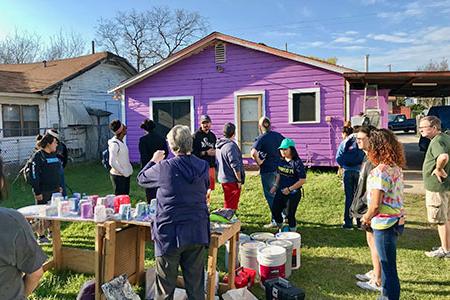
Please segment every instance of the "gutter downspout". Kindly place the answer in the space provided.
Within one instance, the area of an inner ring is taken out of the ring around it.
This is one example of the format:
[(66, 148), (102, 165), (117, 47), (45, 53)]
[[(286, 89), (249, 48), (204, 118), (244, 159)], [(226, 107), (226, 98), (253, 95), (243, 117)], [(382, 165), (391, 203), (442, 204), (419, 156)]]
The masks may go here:
[(58, 120), (58, 131), (62, 138), (64, 138), (64, 134), (61, 130), (62, 124), (61, 114), (60, 97), (62, 87), (63, 83), (61, 83), (58, 90), (57, 97), (56, 101), (57, 101)]

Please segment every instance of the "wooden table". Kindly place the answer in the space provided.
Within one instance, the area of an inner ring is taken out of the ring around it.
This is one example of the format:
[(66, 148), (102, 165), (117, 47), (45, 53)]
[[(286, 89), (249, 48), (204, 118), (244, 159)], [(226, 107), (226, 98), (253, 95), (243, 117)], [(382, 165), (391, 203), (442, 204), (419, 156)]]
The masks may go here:
[[(127, 273), (130, 284), (143, 283), (145, 275), (144, 263), (145, 257), (145, 242), (150, 239), (150, 222), (128, 221), (107, 221), (103, 223), (97, 223), (95, 231), (95, 250), (87, 250), (62, 246), (60, 226), (62, 221), (73, 222), (93, 222), (93, 219), (85, 219), (70, 217), (46, 217), (24, 213), (25, 218), (47, 220), (51, 222), (53, 241), (53, 258), (46, 262), (43, 267), (45, 271), (53, 268), (57, 270), (68, 269), (82, 273), (95, 274), (96, 286), (96, 299), (104, 299), (101, 288), (102, 284), (121, 274)], [(214, 299), (214, 295), (217, 264), (218, 249), (230, 240), (230, 248), (228, 260), (228, 284), (219, 286), (221, 292), (234, 288), (236, 252), (236, 246), (241, 225), (238, 220), (236, 223), (222, 225), (218, 228), (212, 227), (207, 266), (208, 281), (207, 292), (207, 299)], [(19, 209), (19, 212), (24, 212), (32, 206)]]

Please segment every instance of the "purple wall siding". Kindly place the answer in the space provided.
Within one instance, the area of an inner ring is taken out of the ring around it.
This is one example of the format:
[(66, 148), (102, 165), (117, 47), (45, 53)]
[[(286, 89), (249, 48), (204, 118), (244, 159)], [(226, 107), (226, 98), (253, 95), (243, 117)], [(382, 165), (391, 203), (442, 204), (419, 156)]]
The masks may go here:
[[(359, 115), (362, 112), (363, 108), (364, 90), (350, 90), (350, 115), (353, 116)], [(383, 128), (387, 128), (388, 118), (388, 100), (389, 90), (378, 90), (379, 99), (379, 103), (381, 111), (381, 124)], [(367, 102), (366, 107), (375, 107), (375, 100), (371, 100)]]
[[(234, 92), (265, 90), (266, 102), (266, 114), (272, 119), (273, 129), (295, 140), (301, 156), (305, 161), (310, 156), (314, 165), (322, 165), (326, 166), (335, 165), (334, 158), (335, 152), (340, 141), (340, 128), (343, 122), (344, 80), (341, 75), (335, 73), (231, 44), (227, 44), (227, 62), (223, 64), (224, 72), (220, 73), (216, 71), (216, 65), (214, 59), (214, 48), (210, 47), (126, 89), (127, 109), (126, 113), (128, 132), (127, 142), (130, 149), (130, 156), (133, 161), (139, 161), (138, 141), (143, 132), (139, 127), (140, 122), (149, 115), (148, 98), (160, 97), (193, 96), (195, 107), (195, 124), (197, 124), (199, 114), (208, 113), (213, 121), (212, 130), (221, 138), (222, 125), (226, 122), (234, 122)], [(321, 93), (321, 124), (288, 124), (288, 89), (294, 89), (319, 87), (314, 85), (316, 81), (320, 83)], [(325, 123), (325, 116), (331, 116), (333, 121), (329, 124)]]

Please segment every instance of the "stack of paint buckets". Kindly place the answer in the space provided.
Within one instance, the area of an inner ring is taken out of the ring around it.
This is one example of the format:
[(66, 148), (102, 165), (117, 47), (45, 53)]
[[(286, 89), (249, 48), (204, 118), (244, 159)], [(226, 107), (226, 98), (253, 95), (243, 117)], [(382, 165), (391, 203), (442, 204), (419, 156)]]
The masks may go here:
[(274, 235), (269, 232), (258, 232), (250, 235), (253, 240), (241, 242), (239, 248), (239, 257), (240, 265), (257, 271), (257, 275), (260, 279), (262, 284), (266, 280), (280, 277), (287, 278), (291, 275), (292, 271), (300, 267), (300, 257), (301, 237), (299, 233), (295, 232), (282, 232)]

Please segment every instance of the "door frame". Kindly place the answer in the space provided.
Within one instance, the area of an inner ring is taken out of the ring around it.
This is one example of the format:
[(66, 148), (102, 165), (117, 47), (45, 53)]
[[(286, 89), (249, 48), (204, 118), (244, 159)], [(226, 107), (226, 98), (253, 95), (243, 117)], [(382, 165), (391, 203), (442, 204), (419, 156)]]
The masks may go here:
[(190, 104), (190, 122), (191, 132), (195, 132), (195, 123), (194, 116), (195, 118), (194, 109), (194, 96), (175, 96), (173, 97), (150, 97), (149, 100), (149, 119), (153, 121), (153, 102), (162, 102), (166, 101), (169, 102), (180, 101), (184, 101), (189, 100)]
[[(236, 125), (236, 141), (239, 147), (242, 148), (240, 137), (240, 126), (241, 128), (240, 121), (240, 98), (255, 96), (261, 97), (261, 105), (259, 108), (258, 114), (262, 117), (266, 116), (266, 90), (250, 90), (248, 91), (240, 91), (234, 92), (234, 114), (235, 116), (234, 121)], [(249, 154), (243, 154), (244, 157), (249, 157)]]

